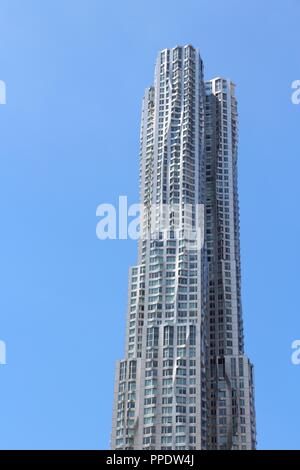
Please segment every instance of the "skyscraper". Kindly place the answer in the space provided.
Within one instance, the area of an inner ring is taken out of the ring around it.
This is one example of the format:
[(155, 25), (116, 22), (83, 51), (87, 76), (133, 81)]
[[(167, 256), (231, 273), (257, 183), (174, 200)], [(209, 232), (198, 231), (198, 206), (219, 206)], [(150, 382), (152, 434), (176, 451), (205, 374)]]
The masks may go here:
[(204, 83), (202, 61), (197, 50), (188, 45), (164, 50), (159, 54), (156, 66), (154, 86), (147, 89), (143, 100), (140, 145), (140, 194), (142, 206), (141, 231), (137, 266), (130, 269), (125, 358), (117, 363), (116, 371), (111, 445), (113, 449), (250, 449), (255, 447), (255, 424), (253, 394), (252, 366), (244, 355), (240, 286), (239, 223), (237, 188), (237, 115), (233, 84), (227, 80), (217, 79)]

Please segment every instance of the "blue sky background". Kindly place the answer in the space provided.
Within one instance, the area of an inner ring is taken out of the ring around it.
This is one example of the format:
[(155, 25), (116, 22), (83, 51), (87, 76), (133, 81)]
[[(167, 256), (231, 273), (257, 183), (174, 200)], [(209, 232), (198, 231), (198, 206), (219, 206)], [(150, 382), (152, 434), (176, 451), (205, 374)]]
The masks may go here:
[(218, 0), (154, 1), (134, 0), (105, 2), (100, 0), (0, 0), (0, 79), (7, 83), (7, 106), (0, 106), (0, 211), (1, 221), (0, 266), (0, 338), (7, 343), (7, 366), (0, 366), (0, 449), (104, 449), (109, 447), (115, 359), (123, 356), (128, 267), (136, 262), (136, 244), (132, 241), (98, 241), (95, 234), (97, 205), (104, 202), (117, 203), (119, 195), (127, 195), (131, 203), (138, 202), (138, 159), (141, 100), (145, 87), (152, 83), (156, 56), (160, 49), (190, 42), (199, 48), (205, 64), (206, 78), (222, 75), (237, 83), (240, 119), (240, 149), (239, 153), (243, 279), (243, 298), (247, 352), (255, 365), (258, 444), (260, 449), (300, 449), (299, 411), (300, 366), (291, 365), (291, 342), (300, 338), (299, 263), (299, 219), (300, 173), (299, 146), (300, 107), (291, 103), (291, 82), (300, 78), (300, 0)]

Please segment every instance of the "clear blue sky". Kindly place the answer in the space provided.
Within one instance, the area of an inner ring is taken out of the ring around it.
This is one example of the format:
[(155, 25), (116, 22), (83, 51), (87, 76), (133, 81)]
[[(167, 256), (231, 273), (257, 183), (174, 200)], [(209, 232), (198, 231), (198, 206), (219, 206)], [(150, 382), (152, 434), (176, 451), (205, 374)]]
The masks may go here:
[(261, 449), (300, 449), (299, 408), (300, 368), (291, 364), (291, 342), (300, 338), (299, 259), (299, 232), (300, 162), (299, 141), (300, 107), (291, 104), (291, 82), (300, 78), (300, 0), (220, 0), (154, 1), (134, 0), (108, 2), (99, 0), (0, 0), (0, 78), (7, 83), (7, 106), (0, 106), (0, 209), (1, 221), (0, 266), (0, 338), (7, 343), (7, 365), (0, 367), (0, 448), (5, 449), (106, 449), (109, 444), (115, 360), (123, 355), (128, 267), (136, 262), (136, 245), (134, 241), (98, 241), (95, 234), (97, 205), (103, 202), (116, 203), (119, 195), (127, 195), (132, 203), (138, 200), (138, 160), (141, 99), (146, 86), (152, 83), (155, 61), (158, 50), (190, 42), (200, 49), (205, 64), (206, 78), (222, 75), (237, 83), (240, 118), (240, 182), (243, 279), (243, 298), (247, 352), (255, 365), (258, 442)]

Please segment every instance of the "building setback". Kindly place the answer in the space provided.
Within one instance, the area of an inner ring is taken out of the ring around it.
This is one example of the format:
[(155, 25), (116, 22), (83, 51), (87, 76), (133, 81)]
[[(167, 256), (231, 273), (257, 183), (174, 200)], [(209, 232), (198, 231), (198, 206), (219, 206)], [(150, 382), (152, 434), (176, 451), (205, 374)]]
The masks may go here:
[(202, 61), (197, 50), (188, 45), (164, 50), (159, 54), (156, 66), (154, 86), (147, 89), (143, 100), (140, 144), (140, 199), (143, 207), (137, 265), (130, 269), (125, 358), (117, 363), (116, 369), (111, 447), (117, 449), (191, 450), (196, 449), (254, 449), (256, 441), (252, 365), (244, 354), (242, 317), (239, 233), (239, 214), (237, 184), (237, 108), (233, 83), (220, 77), (204, 83)]

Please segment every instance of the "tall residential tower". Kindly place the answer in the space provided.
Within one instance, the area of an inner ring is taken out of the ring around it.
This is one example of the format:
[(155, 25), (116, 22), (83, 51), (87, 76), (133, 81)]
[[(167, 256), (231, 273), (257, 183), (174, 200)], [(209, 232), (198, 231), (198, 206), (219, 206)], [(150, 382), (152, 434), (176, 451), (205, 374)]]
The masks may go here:
[(233, 84), (227, 80), (217, 79), (204, 83), (202, 61), (197, 50), (188, 45), (164, 50), (159, 54), (156, 66), (154, 86), (146, 90), (142, 111), (140, 162), (140, 194), (142, 207), (141, 232), (137, 265), (130, 270), (125, 359), (118, 362), (116, 370), (112, 434), (112, 449), (155, 449), (159, 450), (212, 449), (255, 449), (255, 425), (252, 372), (252, 366), (244, 355), (240, 286), (239, 220), (237, 189), (237, 115)]

